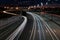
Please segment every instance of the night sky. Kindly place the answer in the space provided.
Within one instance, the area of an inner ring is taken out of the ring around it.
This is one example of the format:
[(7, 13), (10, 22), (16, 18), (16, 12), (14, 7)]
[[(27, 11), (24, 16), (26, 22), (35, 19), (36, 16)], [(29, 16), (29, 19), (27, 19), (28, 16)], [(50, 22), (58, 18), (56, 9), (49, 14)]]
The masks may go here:
[(22, 6), (29, 5), (37, 5), (37, 4), (41, 5), (41, 1), (45, 6), (46, 2), (49, 4), (60, 4), (60, 0), (0, 0), (0, 5), (24, 5)]

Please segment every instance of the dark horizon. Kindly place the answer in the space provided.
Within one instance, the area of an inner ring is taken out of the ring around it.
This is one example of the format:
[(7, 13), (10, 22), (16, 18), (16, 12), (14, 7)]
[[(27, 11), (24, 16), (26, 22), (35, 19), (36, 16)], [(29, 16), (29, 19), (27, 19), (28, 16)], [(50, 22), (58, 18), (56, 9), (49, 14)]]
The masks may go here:
[(24, 6), (37, 5), (37, 4), (41, 5), (41, 1), (45, 6), (47, 1), (48, 5), (51, 4), (60, 4), (60, 0), (0, 0), (0, 5), (11, 5), (15, 6), (16, 5), (20, 6)]

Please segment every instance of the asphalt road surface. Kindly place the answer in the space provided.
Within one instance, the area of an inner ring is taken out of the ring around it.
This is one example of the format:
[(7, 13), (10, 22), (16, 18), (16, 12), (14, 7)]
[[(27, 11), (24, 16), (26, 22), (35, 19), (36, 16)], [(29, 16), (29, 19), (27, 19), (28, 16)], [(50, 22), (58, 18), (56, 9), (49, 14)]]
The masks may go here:
[[(3, 21), (3, 20), (0, 23), (2, 24), (0, 25), (0, 40), (5, 40), (14, 30), (16, 30), (17, 27), (23, 22), (24, 19), (19, 16), (16, 16), (16, 17), (10, 18)], [(9, 20), (10, 19), (10, 21)], [(1, 23), (2, 22), (2, 23)]]
[[(0, 28), (0, 40), (5, 40), (6, 39), (6, 40), (60, 40), (60, 35), (59, 35), (60, 34), (60, 31), (59, 30), (60, 30), (60, 26), (58, 25), (60, 23), (60, 21), (59, 22), (57, 22), (57, 20), (60, 20), (58, 17), (54, 17), (53, 21), (51, 21), (51, 17), (49, 15), (45, 15), (45, 16), (38, 15), (34, 13), (31, 13), (31, 12), (27, 12), (26, 18), (25, 16), (23, 16), (24, 17), (24, 19), (20, 19), (20, 17), (17, 17), (17, 18), (10, 20), (10, 22), (8, 22), (8, 24), (10, 23), (11, 24), (3, 27), (2, 27), (2, 24), (0, 25), (1, 28)], [(14, 22), (13, 20), (15, 20)], [(47, 17), (49, 17), (47, 18)], [(54, 22), (54, 21), (56, 21)], [(5, 23), (4, 24), (5, 25)], [(8, 21), (9, 21), (9, 20)], [(21, 20), (21, 21), (20, 21)], [(56, 23), (55, 23), (56, 22)], [(57, 23), (58, 23), (58, 24)], [(21, 25), (20, 25), (21, 24)], [(7, 38), (7, 39), (6, 38)]]
[[(48, 15), (44, 15), (46, 16), (42, 16), (44, 20), (45, 20), (55, 33), (56, 35), (59, 39), (60, 40), (60, 34), (59, 36), (60, 32), (60, 20), (59, 22), (60, 18), (60, 17)], [(48, 17), (48, 18), (47, 19), (47, 17)]]
[[(27, 23), (22, 33), (17, 40), (29, 40), (32, 33), (33, 26), (34, 22), (33, 24), (34, 20), (33, 17), (29, 14), (27, 14)], [(16, 39), (15, 38), (15, 40), (16, 40)]]
[[(23, 22), (21, 23), (21, 25), (16, 26), (17, 27), (16, 30), (14, 32), (12, 32), (12, 34), (6, 40), (17, 40), (18, 37), (19, 37), (19, 35), (21, 35), (22, 31), (23, 31), (27, 22), (27, 18), (25, 16), (22, 17), (24, 18), (24, 21), (22, 20)], [(19, 24), (17, 23), (17, 24)], [(20, 20), (19, 21), (20, 21)], [(20, 22), (19, 22), (20, 23)]]
[(39, 15), (33, 13), (27, 12), (30, 14), (34, 17), (35, 21), (35, 23), (36, 27), (35, 25), (36, 29), (34, 30), (35, 32), (32, 39), (30, 40), (60, 40), (60, 34), (59, 36), (60, 31), (59, 33), (60, 27), (58, 25), (53, 22), (50, 21), (46, 19), (48, 21), (45, 21), (45, 19)]

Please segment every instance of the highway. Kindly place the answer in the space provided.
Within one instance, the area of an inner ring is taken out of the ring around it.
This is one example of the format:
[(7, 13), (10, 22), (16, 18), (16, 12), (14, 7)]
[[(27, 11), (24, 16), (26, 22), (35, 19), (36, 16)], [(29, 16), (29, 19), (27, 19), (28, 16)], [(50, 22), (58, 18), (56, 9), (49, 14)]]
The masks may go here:
[[(4, 20), (2, 20), (4, 19), (0, 20), (0, 40), (5, 40), (5, 39), (8, 40), (13, 40), (18, 34), (20, 31), (20, 35), (21, 34), (27, 22), (27, 17), (23, 16), (21, 18), (20, 14), (19, 16), (15, 16), (8, 18)], [(8, 39), (6, 39), (6, 38), (7, 38)]]
[(50, 19), (56, 23), (60, 26), (60, 17), (55, 15), (50, 14), (46, 14), (45, 17), (49, 19)]
[[(58, 35), (56, 33), (60, 33), (60, 32), (58, 32), (58, 30), (56, 30), (57, 32), (55, 33), (55, 30), (54, 30), (56, 28), (56, 29), (59, 29), (59, 27), (58, 27), (57, 24), (55, 28), (53, 26), (55, 26), (53, 23), (49, 23), (49, 24), (44, 20), (44, 18), (36, 14), (28, 12), (30, 14), (33, 15), (34, 18), (35, 19), (35, 30), (34, 31), (35, 31), (34, 36), (32, 40), (59, 40), (59, 38), (60, 36), (58, 36), (59, 34)], [(52, 25), (49, 25), (49, 24), (52, 24)], [(54, 29), (52, 29), (53, 27)], [(53, 25), (53, 26), (52, 25)], [(52, 26), (52, 27), (51, 27)]]
[[(0, 20), (1, 21), (0, 24), (2, 24), (0, 25), (0, 40), (60, 40), (60, 35), (59, 35), (60, 34), (60, 31), (59, 30), (60, 30), (60, 26), (59, 26), (60, 25), (60, 21), (57, 22), (57, 20), (60, 20), (59, 17), (52, 16), (50, 15), (49, 14), (47, 15), (47, 14), (46, 15), (37, 15), (38, 14), (32, 13), (32, 12), (26, 12), (27, 13), (26, 16), (23, 16), (22, 17), (19, 15), (18, 16), (15, 16), (7, 19), (7, 20), (4, 20), (4, 21), (3, 20)], [(4, 13), (11, 14), (11, 15), (18, 15), (14, 13), (10, 13), (5, 11), (3, 11)], [(52, 17), (54, 17), (52, 18)], [(54, 18), (54, 19), (53, 19)]]
[(59, 32), (60, 28), (60, 20), (59, 22), (60, 18), (60, 17), (53, 15), (55, 16), (51, 15), (47, 15), (47, 14), (44, 16), (42, 16), (44, 20), (45, 20), (55, 33), (58, 37), (60, 40), (60, 34), (59, 36), (60, 32), (60, 30)]
[(33, 28), (34, 24), (33, 26), (34, 22), (34, 17), (33, 19), (32, 15), (28, 14), (26, 15), (27, 19), (27, 23), (22, 33), (18, 39), (19, 40), (30, 40), (32, 36), (34, 27)]
[(10, 35), (6, 40), (13, 40), (18, 34), (20, 31), (20, 36), (27, 22), (27, 18), (23, 16), (24, 20), (22, 24)]

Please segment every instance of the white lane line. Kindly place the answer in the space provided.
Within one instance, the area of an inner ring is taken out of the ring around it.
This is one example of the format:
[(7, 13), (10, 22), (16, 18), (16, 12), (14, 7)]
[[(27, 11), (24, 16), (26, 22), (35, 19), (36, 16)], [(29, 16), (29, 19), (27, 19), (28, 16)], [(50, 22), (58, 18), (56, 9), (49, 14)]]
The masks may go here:
[(40, 26), (39, 22), (38, 24), (39, 34), (39, 40), (41, 40), (42, 37), (40, 36), (42, 36), (40, 28), (39, 24)]
[(42, 22), (41, 22), (39, 17), (37, 16), (39, 20), (39, 22), (41, 25), (40, 24), (42, 31), (44, 40), (45, 40), (45, 36), (43, 27)]
[(54, 40), (54, 38), (51, 33), (49, 29), (47, 28), (45, 24), (44, 24), (47, 30), (52, 38), (52, 40)]
[[(35, 25), (34, 28), (35, 29), (34, 32), (33, 40), (35, 40), (36, 30), (36, 21), (35, 16), (33, 16), (34, 18), (34, 22), (35, 20), (34, 25)], [(32, 15), (33, 15), (33, 14), (32, 13)]]
[(48, 24), (39, 16), (42, 21), (42, 23), (43, 21), (46, 26), (52, 33), (56, 38), (58, 40), (60, 39), (56, 36), (56, 35), (52, 29), (53, 28), (50, 28)]
[(48, 32), (47, 29), (46, 32)]
[[(39, 17), (42, 21), (47, 27), (46, 27), (48, 30), (53, 40), (54, 40), (53, 36), (52, 35), (53, 34), (56, 38), (58, 40), (59, 40), (59, 39), (53, 31), (45, 21), (39, 16)], [(51, 35), (50, 31), (53, 33)]]
[(19, 32), (23, 33), (22, 32), (27, 22), (27, 18), (23, 16), (24, 20), (25, 19), (21, 25), (9, 36), (6, 40), (12, 40), (16, 37)]
[[(39, 32), (40, 37), (39, 35), (40, 39), (41, 40), (41, 34), (40, 36), (41, 32)], [(38, 21), (38, 26), (41, 26), (39, 24), (39, 23)], [(38, 29), (41, 28), (39, 27), (38, 27)], [(37, 19), (36, 17), (37, 21), (39, 20)]]
[(49, 29), (43, 21), (43, 25), (44, 24), (46, 28), (53, 40), (54, 40), (54, 38), (51, 33)]
[(37, 18), (39, 17), (35, 15), (36, 19), (38, 23), (39, 35), (40, 40), (42, 40), (41, 37), (42, 39), (41, 35), (42, 37), (41, 33), (40, 28), (41, 27), (43, 35), (44, 40), (45, 40), (45, 36), (43, 28), (39, 18)]
[[(54, 40), (54, 38), (50, 32), (50, 31), (46, 26), (45, 24), (45, 26), (46, 28), (53, 40)], [(40, 18), (38, 15), (37, 16)]]
[[(31, 15), (32, 15), (32, 16), (34, 19), (33, 27), (32, 30), (29, 40), (31, 40), (32, 36), (33, 35), (33, 39), (32, 40), (36, 39), (35, 38), (36, 30), (36, 21), (34, 15), (30, 12), (26, 12)], [(33, 33), (34, 33), (35, 34), (33, 34)]]
[(39, 36), (39, 40), (41, 40), (42, 36), (41, 38), (42, 34), (41, 36), (40, 26), (39, 21), (36, 16), (35, 16), (37, 23), (38, 27), (39, 31), (38, 29)]
[(54, 38), (47, 27), (45, 26), (47, 30), (51, 36), (53, 40), (54, 40)]
[(56, 34), (56, 30), (54, 29), (53, 30)]
[(38, 21), (38, 25), (39, 33), (39, 40), (41, 40), (42, 36), (41, 38), (42, 34), (41, 36), (40, 25)]
[(51, 28), (46, 24), (47, 27), (52, 33), (56, 38), (58, 40), (60, 39), (56, 36), (56, 35), (52, 29), (53, 28)]

